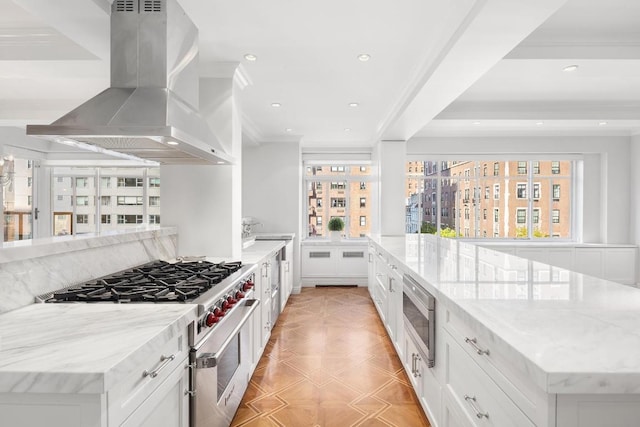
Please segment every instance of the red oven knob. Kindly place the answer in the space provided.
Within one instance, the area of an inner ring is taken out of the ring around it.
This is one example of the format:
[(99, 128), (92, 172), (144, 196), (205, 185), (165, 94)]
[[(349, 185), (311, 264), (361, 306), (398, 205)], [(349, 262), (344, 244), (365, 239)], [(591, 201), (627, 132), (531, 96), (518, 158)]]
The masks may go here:
[(223, 317), (225, 314), (225, 312), (219, 308), (217, 306), (213, 311), (214, 316), (219, 317)]
[(228, 310), (232, 306), (228, 300), (224, 300), (222, 304), (222, 311), (224, 311)]
[(218, 317), (213, 313), (209, 313), (206, 317), (205, 322), (206, 326), (209, 327), (210, 327), (219, 322), (220, 318)]
[(249, 290), (255, 286), (251, 280), (247, 280), (243, 285), (243, 291), (247, 292)]
[(227, 299), (227, 301), (231, 307), (237, 303), (237, 300), (231, 296), (230, 295)]
[(239, 300), (245, 297), (245, 294), (243, 292), (239, 291), (237, 291), (235, 295), (235, 297), (238, 301)]

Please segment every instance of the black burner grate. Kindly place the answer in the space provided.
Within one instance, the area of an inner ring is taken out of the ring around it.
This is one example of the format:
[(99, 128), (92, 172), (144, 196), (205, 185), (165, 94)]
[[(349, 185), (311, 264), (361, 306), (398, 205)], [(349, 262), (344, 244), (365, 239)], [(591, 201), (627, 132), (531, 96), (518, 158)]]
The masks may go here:
[(54, 293), (52, 297), (44, 301), (49, 303), (70, 302), (110, 302), (121, 303), (144, 302), (183, 302), (193, 300), (211, 288), (242, 267), (241, 262), (220, 263), (216, 264), (207, 261), (171, 263), (163, 261), (157, 261), (65, 289)]

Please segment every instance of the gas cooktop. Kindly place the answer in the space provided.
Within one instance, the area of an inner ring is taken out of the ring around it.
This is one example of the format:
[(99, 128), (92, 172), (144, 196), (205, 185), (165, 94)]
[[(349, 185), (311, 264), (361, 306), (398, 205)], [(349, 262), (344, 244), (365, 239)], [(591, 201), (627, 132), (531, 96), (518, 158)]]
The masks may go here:
[(204, 261), (171, 263), (163, 261), (156, 261), (91, 281), (76, 285), (39, 297), (40, 301), (50, 303), (83, 302), (99, 302), (130, 303), (143, 302), (162, 303), (191, 302), (219, 284), (234, 273), (241, 270), (243, 266), (241, 262), (229, 262), (215, 263)]

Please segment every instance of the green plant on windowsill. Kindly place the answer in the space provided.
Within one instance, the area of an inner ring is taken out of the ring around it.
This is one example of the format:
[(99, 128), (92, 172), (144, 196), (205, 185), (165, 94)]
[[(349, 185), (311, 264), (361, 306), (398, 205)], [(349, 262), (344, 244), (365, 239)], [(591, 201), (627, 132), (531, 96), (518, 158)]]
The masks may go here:
[(328, 221), (327, 227), (330, 232), (332, 242), (333, 241), (339, 241), (341, 238), (341, 233), (344, 228), (344, 222), (341, 218), (337, 217), (333, 217)]

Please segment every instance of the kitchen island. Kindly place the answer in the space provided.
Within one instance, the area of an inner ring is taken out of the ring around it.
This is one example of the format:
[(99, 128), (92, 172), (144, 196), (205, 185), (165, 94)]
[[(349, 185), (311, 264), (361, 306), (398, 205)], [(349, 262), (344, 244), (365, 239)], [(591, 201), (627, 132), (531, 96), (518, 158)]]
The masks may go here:
[(436, 366), (426, 373), (432, 377), (432, 387), (441, 402), (431, 402), (430, 412), (435, 424), (454, 425), (483, 420), (494, 426), (502, 413), (508, 422), (519, 420), (525, 425), (582, 426), (616, 425), (621, 426), (637, 425), (640, 414), (640, 338), (637, 328), (640, 323), (640, 289), (588, 276), (451, 239), (440, 239), (430, 235), (408, 235), (404, 236), (371, 238), (371, 245), (388, 263), (414, 279), (437, 299)]

